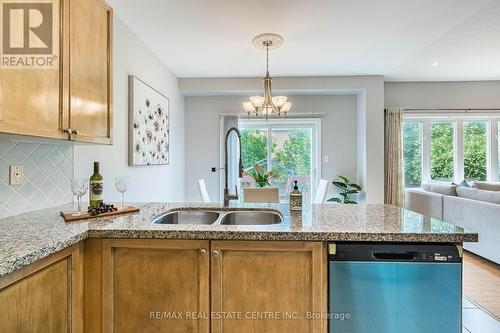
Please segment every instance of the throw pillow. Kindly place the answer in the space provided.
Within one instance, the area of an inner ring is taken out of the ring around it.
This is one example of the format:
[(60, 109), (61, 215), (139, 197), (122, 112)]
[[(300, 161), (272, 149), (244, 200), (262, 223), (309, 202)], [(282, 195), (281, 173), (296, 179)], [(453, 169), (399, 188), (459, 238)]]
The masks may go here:
[(475, 183), (475, 187), (478, 189), (490, 191), (500, 191), (500, 182), (492, 182), (476, 181)]

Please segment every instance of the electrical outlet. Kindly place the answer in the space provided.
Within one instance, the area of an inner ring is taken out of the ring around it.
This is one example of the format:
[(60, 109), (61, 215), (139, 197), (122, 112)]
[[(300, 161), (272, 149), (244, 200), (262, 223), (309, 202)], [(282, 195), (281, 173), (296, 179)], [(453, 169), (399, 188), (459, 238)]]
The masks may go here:
[(11, 165), (9, 166), (10, 176), (10, 185), (21, 185), (23, 182), (24, 173), (24, 169), (23, 166)]
[(328, 163), (329, 159), (328, 155), (324, 155), (323, 160), (324, 163)]

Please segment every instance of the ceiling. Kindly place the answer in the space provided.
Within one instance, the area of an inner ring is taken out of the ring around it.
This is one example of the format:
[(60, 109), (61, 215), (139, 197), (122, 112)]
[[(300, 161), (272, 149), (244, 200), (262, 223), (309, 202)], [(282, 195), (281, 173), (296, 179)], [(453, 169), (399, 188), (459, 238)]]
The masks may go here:
[(285, 42), (281, 48), (270, 53), (270, 72), (275, 76), (384, 75), (387, 81), (499, 80), (500, 76), (500, 0), (306, 0), (109, 0), (116, 13), (178, 77), (211, 77), (262, 76), (265, 71), (265, 52), (255, 49), (251, 41), (255, 35), (265, 32), (275, 32), (284, 36)]

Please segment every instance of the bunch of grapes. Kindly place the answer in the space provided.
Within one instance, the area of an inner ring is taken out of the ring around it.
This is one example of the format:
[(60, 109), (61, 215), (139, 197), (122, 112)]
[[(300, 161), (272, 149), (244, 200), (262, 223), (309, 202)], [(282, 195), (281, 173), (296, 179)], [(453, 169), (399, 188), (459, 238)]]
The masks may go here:
[(88, 211), (88, 213), (92, 216), (93, 216), (108, 212), (116, 211), (119, 209), (112, 204), (106, 204), (102, 202), (98, 205), (94, 206), (89, 206)]

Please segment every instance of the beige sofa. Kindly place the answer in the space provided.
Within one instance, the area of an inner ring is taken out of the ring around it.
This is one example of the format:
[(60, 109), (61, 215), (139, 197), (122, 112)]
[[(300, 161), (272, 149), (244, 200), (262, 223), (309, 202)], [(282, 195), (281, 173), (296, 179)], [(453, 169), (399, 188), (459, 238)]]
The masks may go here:
[[(412, 189), (407, 189), (405, 193), (405, 208), (412, 210), (425, 215), (461, 226), (479, 234), (479, 243), (465, 243), (464, 248), (491, 261), (500, 264), (500, 184), (497, 191), (490, 191), (479, 188), (468, 188), (452, 185), (444, 185), (445, 188), (435, 188), (429, 187), (426, 183), (426, 188)], [(494, 187), (488, 187), (488, 189), (494, 189)], [(437, 194), (435, 191), (442, 192)]]

